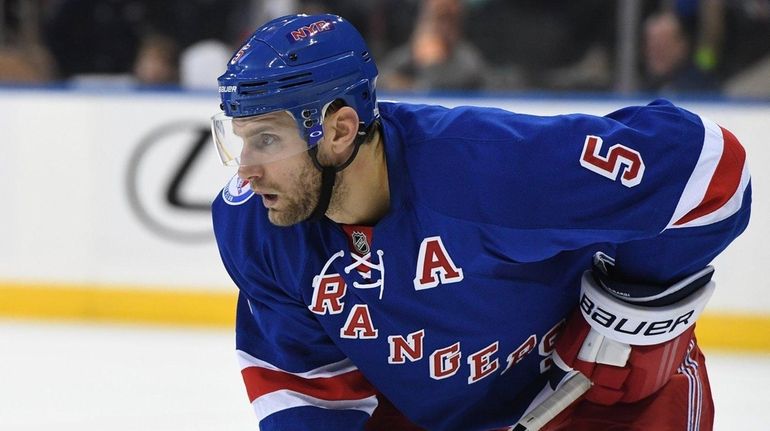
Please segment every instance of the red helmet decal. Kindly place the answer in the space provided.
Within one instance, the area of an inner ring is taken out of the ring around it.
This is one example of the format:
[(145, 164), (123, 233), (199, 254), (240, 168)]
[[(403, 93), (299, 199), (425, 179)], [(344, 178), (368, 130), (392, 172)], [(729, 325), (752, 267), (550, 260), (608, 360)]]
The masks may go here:
[(309, 25), (303, 26), (290, 32), (287, 37), (291, 43), (298, 42), (308, 37), (313, 36), (318, 33), (333, 30), (334, 26), (333, 22), (329, 20), (319, 20)]

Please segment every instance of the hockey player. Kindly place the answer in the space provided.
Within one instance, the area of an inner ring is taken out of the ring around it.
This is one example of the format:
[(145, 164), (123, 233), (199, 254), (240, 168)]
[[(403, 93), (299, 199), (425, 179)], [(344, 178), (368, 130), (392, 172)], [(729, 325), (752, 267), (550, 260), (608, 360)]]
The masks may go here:
[(223, 112), (212, 117), (213, 136), (222, 161), (238, 170), (213, 204), (214, 231), (224, 265), (240, 291), (235, 342), (248, 395), (262, 430), (506, 430), (556, 388), (560, 377), (580, 371), (594, 383), (588, 392), (544, 429), (597, 430), (711, 430), (713, 407), (704, 360), (692, 330), (714, 287), (709, 262), (745, 229), (749, 218), (750, 182), (743, 149), (735, 137), (712, 121), (663, 101), (622, 109), (602, 117), (581, 114), (546, 117), (519, 114), (493, 108), (428, 106), (376, 101), (376, 66), (360, 34), (345, 20), (334, 15), (279, 17), (259, 28), (232, 58), (218, 83)]

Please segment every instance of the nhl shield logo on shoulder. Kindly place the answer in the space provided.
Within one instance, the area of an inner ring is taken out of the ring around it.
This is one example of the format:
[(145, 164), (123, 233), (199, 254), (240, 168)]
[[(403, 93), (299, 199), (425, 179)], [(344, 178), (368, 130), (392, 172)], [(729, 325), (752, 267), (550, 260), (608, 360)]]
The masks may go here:
[(223, 200), (230, 205), (241, 205), (250, 199), (254, 194), (253, 190), (250, 188), (249, 181), (241, 179), (237, 174), (229, 180), (227, 185), (223, 188), (222, 193)]
[(362, 232), (354, 231), (351, 235), (353, 244), (357, 252), (362, 255), (367, 255), (370, 251), (370, 249), (366, 235)]

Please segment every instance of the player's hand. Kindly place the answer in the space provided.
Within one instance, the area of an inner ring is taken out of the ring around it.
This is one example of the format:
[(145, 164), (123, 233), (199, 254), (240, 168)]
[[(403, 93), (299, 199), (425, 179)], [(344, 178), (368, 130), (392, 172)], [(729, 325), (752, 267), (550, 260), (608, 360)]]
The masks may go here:
[(610, 339), (600, 334), (588, 324), (579, 310), (575, 310), (569, 318), (565, 327), (557, 342), (554, 362), (560, 368), (566, 371), (573, 369), (580, 371), (593, 382), (593, 386), (585, 395), (585, 399), (601, 405), (611, 405), (619, 402), (632, 403), (652, 395), (665, 384), (681, 364), (687, 352), (689, 342), (692, 337), (694, 326), (690, 327), (677, 337), (663, 343), (649, 346), (634, 346)]
[(620, 402), (631, 403), (652, 395), (669, 381), (683, 361), (693, 338), (694, 324), (714, 290), (714, 283), (710, 281), (714, 268), (708, 267), (667, 288), (657, 289), (657, 293), (643, 297), (634, 296), (634, 291), (645, 290), (633, 285), (613, 282), (604, 262), (598, 266), (595, 260), (594, 270), (585, 272), (582, 280), (580, 304), (568, 319), (558, 340), (553, 358), (559, 368), (566, 371), (573, 369), (580, 371), (593, 382), (593, 387), (585, 394), (586, 399), (597, 404), (610, 405)]

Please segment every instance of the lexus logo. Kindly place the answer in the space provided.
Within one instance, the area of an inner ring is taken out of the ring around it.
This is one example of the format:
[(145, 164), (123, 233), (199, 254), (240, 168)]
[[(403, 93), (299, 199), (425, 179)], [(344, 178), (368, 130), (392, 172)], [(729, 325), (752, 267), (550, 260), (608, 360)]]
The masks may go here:
[(211, 201), (234, 172), (221, 167), (210, 144), (210, 129), (199, 122), (178, 122), (163, 125), (149, 132), (140, 142), (131, 155), (126, 174), (127, 194), (131, 210), (145, 226), (156, 234), (166, 239), (181, 242), (208, 242), (213, 240), (210, 212)]

